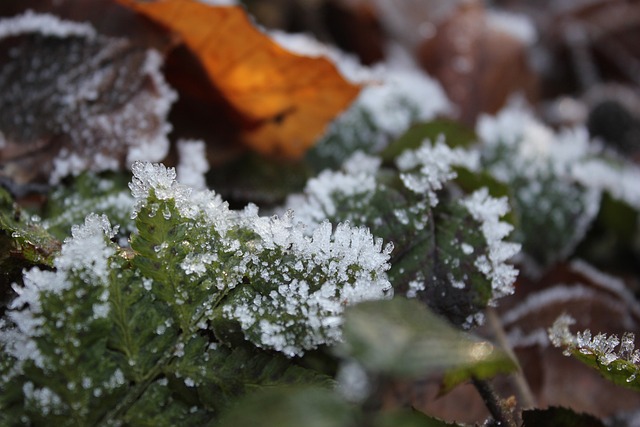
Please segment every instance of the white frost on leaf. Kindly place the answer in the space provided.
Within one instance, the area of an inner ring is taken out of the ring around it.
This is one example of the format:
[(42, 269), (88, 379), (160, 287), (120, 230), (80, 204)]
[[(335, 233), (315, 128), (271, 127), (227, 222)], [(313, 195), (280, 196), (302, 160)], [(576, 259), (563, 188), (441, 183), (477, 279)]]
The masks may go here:
[(49, 14), (39, 14), (29, 10), (24, 13), (10, 18), (0, 19), (0, 39), (33, 33), (38, 33), (47, 36), (51, 36), (63, 38), (73, 36), (92, 37), (96, 36), (96, 32), (94, 28), (88, 24), (69, 21), (64, 21), (53, 15)]
[(302, 355), (306, 351), (323, 344), (332, 344), (341, 341), (342, 315), (345, 307), (366, 300), (388, 298), (392, 295), (392, 289), (386, 275), (392, 245), (383, 246), (381, 239), (374, 239), (368, 229), (340, 223), (333, 232), (331, 223), (325, 222), (315, 229), (312, 236), (305, 236), (303, 224), (294, 222), (293, 214), (289, 211), (284, 217), (260, 218), (254, 209), (255, 218), (247, 222), (260, 237), (258, 244), (258, 258), (274, 253), (277, 257), (291, 260), (287, 262), (262, 263), (256, 267), (249, 265), (247, 273), (250, 281), (256, 288), (273, 288), (269, 293), (254, 293), (246, 291), (240, 294), (239, 299), (224, 307), (224, 313), (227, 317), (238, 321), (250, 340), (259, 346), (279, 351), (290, 357)]
[(361, 152), (357, 152), (344, 162), (342, 171), (324, 170), (317, 176), (309, 180), (306, 185), (303, 194), (290, 195), (285, 204), (285, 208), (296, 212), (296, 219), (312, 230), (326, 218), (335, 215), (338, 208), (335, 201), (336, 196), (347, 199), (353, 199), (356, 195), (365, 197), (372, 195), (376, 189), (376, 180), (375, 176), (380, 166), (381, 162), (379, 158), (367, 155)]
[(516, 243), (507, 242), (503, 239), (511, 233), (513, 226), (499, 219), (509, 212), (509, 205), (506, 197), (498, 198), (491, 197), (486, 188), (481, 188), (462, 200), (461, 202), (476, 221), (480, 222), (482, 231), (488, 248), (488, 256), (483, 254), (476, 257), (475, 266), (491, 281), (493, 292), (493, 300), (513, 293), (514, 289), (513, 285), (518, 275), (518, 270), (512, 265), (505, 262), (520, 251), (521, 246)]
[[(177, 183), (175, 171), (160, 164), (138, 163), (133, 164), (134, 177), (130, 187), (138, 203), (136, 211), (139, 215), (144, 207), (147, 215), (160, 215), (162, 208), (159, 201), (172, 201), (191, 233), (197, 233), (209, 255), (187, 255), (179, 266), (189, 276), (212, 275), (219, 289), (233, 290), (234, 294), (221, 309), (224, 316), (238, 321), (247, 338), (258, 346), (283, 352), (289, 356), (299, 355), (322, 344), (330, 344), (340, 340), (343, 309), (347, 306), (364, 300), (386, 298), (393, 294), (386, 273), (392, 245), (383, 245), (382, 240), (374, 238), (367, 228), (353, 227), (345, 223), (334, 227), (327, 221), (314, 228), (311, 236), (306, 235), (306, 229), (289, 210), (283, 216), (260, 217), (256, 206), (250, 205), (242, 211), (233, 211), (212, 191), (199, 191)], [(376, 168), (378, 163), (371, 161), (362, 166), (366, 172)], [(165, 250), (159, 244), (158, 251)]]
[(459, 148), (451, 148), (444, 143), (444, 138), (440, 137), (433, 145), (430, 140), (425, 140), (418, 150), (405, 150), (396, 160), (396, 164), (401, 172), (400, 176), (405, 186), (410, 190), (419, 194), (426, 194), (431, 206), (435, 207), (438, 203), (438, 198), (436, 192), (443, 188), (444, 183), (457, 177), (457, 173), (452, 169), (456, 166), (462, 166), (474, 171), (479, 168), (479, 154), (475, 151), (470, 151)]
[(570, 331), (569, 327), (575, 323), (575, 319), (566, 314), (562, 314), (548, 330), (549, 341), (556, 347), (560, 347), (564, 349), (563, 354), (568, 355), (577, 352), (586, 355), (591, 355), (595, 356), (600, 364), (607, 366), (613, 362), (618, 360), (626, 362), (635, 366), (635, 372), (629, 381), (633, 380), (640, 369), (640, 350), (635, 349), (635, 334), (628, 332), (624, 333), (620, 339), (616, 334), (608, 335), (599, 333), (592, 337), (591, 330), (587, 329), (574, 335)]
[[(42, 335), (45, 322), (42, 306), (42, 299), (48, 295), (60, 295), (77, 285), (78, 280), (86, 286), (107, 287), (110, 269), (110, 258), (115, 254), (115, 250), (109, 239), (113, 237), (117, 230), (112, 228), (106, 216), (91, 214), (86, 217), (84, 225), (72, 227), (72, 237), (65, 240), (60, 253), (54, 260), (55, 271), (44, 271), (35, 267), (23, 274), (24, 286), (13, 285), (17, 296), (8, 306), (7, 318), (16, 326), (12, 329), (1, 329), (0, 334), (0, 341), (6, 352), (18, 360), (19, 366), (26, 360), (31, 360), (39, 367), (43, 368), (45, 361), (33, 338)], [(108, 298), (108, 292), (106, 288), (93, 307), (94, 313), (93, 319), (87, 319), (87, 322), (105, 317), (110, 309), (105, 304)], [(72, 316), (74, 307), (70, 307), (65, 315)]]
[(485, 154), (491, 161), (497, 151), (505, 150), (510, 154), (508, 158), (490, 165), (491, 172), (501, 181), (508, 182), (516, 176), (523, 176), (534, 179), (541, 173), (553, 173), (557, 176), (569, 176), (575, 162), (583, 160), (587, 156), (599, 153), (599, 148), (590, 144), (588, 132), (584, 127), (578, 127), (571, 129), (564, 129), (557, 133), (537, 120), (533, 115), (524, 105), (517, 103), (511, 103), (495, 116), (483, 115), (478, 120), (476, 131), (485, 146)]

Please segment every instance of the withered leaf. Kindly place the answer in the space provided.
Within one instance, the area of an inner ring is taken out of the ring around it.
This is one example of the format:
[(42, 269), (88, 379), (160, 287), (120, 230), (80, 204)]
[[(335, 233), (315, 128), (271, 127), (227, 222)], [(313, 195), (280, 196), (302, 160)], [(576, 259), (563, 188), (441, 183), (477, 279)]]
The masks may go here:
[(213, 6), (190, 0), (166, 0), (150, 2), (137, 2), (133, 0), (117, 0), (122, 4), (128, 6), (167, 28), (181, 37), (182, 41), (198, 58), (213, 85), (240, 115), (243, 122), (241, 139), (255, 150), (269, 154), (278, 154), (293, 158), (300, 157), (317, 139), (325, 129), (327, 123), (348, 106), (359, 92), (358, 87), (346, 81), (327, 58), (296, 55), (287, 51), (254, 26), (242, 8)]
[[(169, 127), (165, 119), (175, 95), (158, 71), (163, 59), (156, 52), (136, 47), (126, 40), (97, 35), (90, 26), (65, 22), (49, 15), (28, 14), (0, 21), (0, 28), (17, 28), (18, 32), (4, 31), (0, 46), (0, 174), (22, 183), (35, 181), (55, 183), (68, 174), (77, 174), (85, 170), (101, 171), (118, 169), (135, 160), (160, 161), (168, 151), (167, 134)], [(34, 26), (33, 21), (43, 23), (41, 30)], [(59, 29), (53, 33), (49, 28)]]

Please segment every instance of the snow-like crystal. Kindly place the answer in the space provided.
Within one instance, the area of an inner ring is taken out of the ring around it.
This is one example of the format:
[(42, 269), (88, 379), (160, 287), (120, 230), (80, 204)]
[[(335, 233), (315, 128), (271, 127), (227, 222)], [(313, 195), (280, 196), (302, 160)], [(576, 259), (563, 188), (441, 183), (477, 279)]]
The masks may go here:
[(206, 146), (203, 140), (179, 140), (177, 146), (178, 151), (179, 163), (176, 168), (178, 181), (184, 185), (189, 186), (197, 190), (203, 190), (207, 188), (205, 175), (209, 170), (209, 165), (206, 154)]
[(482, 188), (461, 201), (475, 220), (481, 223), (481, 228), (488, 247), (488, 257), (481, 255), (476, 259), (475, 266), (492, 282), (493, 295), (494, 299), (511, 294), (518, 271), (514, 266), (505, 262), (520, 251), (520, 245), (515, 243), (507, 242), (503, 240), (513, 229), (511, 225), (500, 220), (510, 209), (506, 198), (494, 198), (490, 196), (486, 188)]
[[(42, 296), (46, 294), (59, 294), (70, 289), (79, 280), (87, 286), (104, 286), (108, 284), (110, 270), (109, 261), (116, 251), (109, 240), (116, 233), (105, 216), (91, 214), (86, 217), (85, 225), (72, 227), (72, 236), (66, 240), (54, 262), (57, 271), (43, 271), (35, 267), (24, 273), (24, 286), (13, 285), (17, 297), (9, 304), (7, 318), (14, 324), (16, 328), (0, 330), (0, 339), (7, 353), (18, 360), (17, 371), (25, 360), (32, 360), (38, 367), (44, 367), (45, 361), (33, 338), (42, 335), (45, 322), (42, 312)], [(106, 288), (100, 297), (100, 302), (93, 304), (93, 319), (87, 319), (87, 323), (100, 318), (106, 317), (109, 311), (108, 292)], [(74, 310), (71, 306), (68, 310)]]
[[(273, 284), (275, 288), (266, 295), (262, 294), (255, 295), (245, 294), (243, 298), (224, 308), (224, 315), (239, 321), (242, 328), (256, 345), (277, 350), (291, 357), (299, 355), (322, 344), (337, 343), (341, 338), (342, 314), (344, 307), (365, 300), (387, 298), (391, 295), (392, 289), (385, 273), (389, 266), (388, 261), (392, 246), (383, 246), (381, 239), (374, 239), (368, 229), (339, 224), (334, 230), (330, 223), (324, 222), (314, 229), (311, 236), (305, 236), (302, 224), (295, 222), (291, 211), (280, 217), (262, 218), (257, 216), (257, 210), (245, 211), (245, 222), (260, 238), (260, 242), (254, 246), (255, 250), (275, 252), (282, 251), (295, 262), (280, 264), (261, 263), (259, 270), (248, 269), (249, 279)], [(273, 317), (279, 312), (284, 314)], [(272, 313), (266, 318), (265, 313)]]
[(415, 193), (426, 194), (432, 207), (436, 206), (438, 202), (436, 191), (441, 190), (445, 182), (454, 179), (457, 175), (453, 168), (455, 166), (462, 166), (472, 170), (478, 169), (479, 158), (476, 152), (468, 151), (458, 148), (452, 149), (445, 144), (443, 136), (433, 144), (428, 139), (416, 150), (408, 150), (404, 152), (395, 160), (399, 169), (404, 172), (400, 176), (405, 186)]
[(288, 197), (285, 205), (286, 209), (295, 211), (297, 220), (312, 229), (328, 217), (335, 215), (338, 208), (335, 203), (334, 199), (336, 195), (346, 199), (359, 195), (366, 197), (372, 195), (376, 188), (375, 175), (380, 165), (380, 159), (357, 152), (353, 156), (346, 160), (342, 171), (336, 171), (326, 170), (308, 181), (304, 190), (304, 196), (298, 195), (292, 195)]

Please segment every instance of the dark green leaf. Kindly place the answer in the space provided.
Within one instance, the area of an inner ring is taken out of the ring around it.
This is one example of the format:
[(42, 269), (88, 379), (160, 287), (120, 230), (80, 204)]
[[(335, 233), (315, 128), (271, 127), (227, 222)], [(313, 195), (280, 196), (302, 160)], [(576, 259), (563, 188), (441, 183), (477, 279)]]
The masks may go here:
[(446, 422), (415, 410), (395, 410), (388, 412), (382, 412), (378, 415), (376, 417), (373, 423), (373, 427), (452, 427), (459, 426), (459, 424)]
[(443, 136), (447, 144), (452, 147), (459, 147), (468, 148), (477, 141), (477, 137), (473, 131), (459, 122), (443, 119), (414, 125), (399, 138), (390, 144), (381, 154), (381, 156), (385, 162), (393, 162), (397, 156), (406, 150), (412, 149), (417, 149), (427, 138), (433, 142)]
[(604, 427), (605, 425), (602, 421), (595, 417), (584, 413), (577, 413), (570, 409), (559, 407), (551, 407), (546, 409), (538, 409), (526, 410), (522, 412), (523, 423), (523, 427), (537, 427), (541, 426), (550, 427)]
[(328, 390), (308, 387), (282, 387), (253, 394), (241, 400), (231, 410), (224, 414), (218, 425), (222, 427), (253, 427), (257, 426), (266, 427), (355, 427), (359, 425), (357, 411), (334, 393)]

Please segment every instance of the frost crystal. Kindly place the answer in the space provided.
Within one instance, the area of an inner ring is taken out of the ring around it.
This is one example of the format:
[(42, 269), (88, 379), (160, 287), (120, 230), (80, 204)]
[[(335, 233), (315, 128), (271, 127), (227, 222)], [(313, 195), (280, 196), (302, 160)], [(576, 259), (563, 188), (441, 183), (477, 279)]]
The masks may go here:
[(366, 203), (366, 199), (376, 190), (376, 184), (375, 175), (380, 165), (380, 159), (357, 151), (353, 156), (346, 160), (343, 166), (343, 171), (337, 171), (325, 170), (316, 177), (309, 180), (304, 188), (304, 195), (292, 195), (288, 197), (285, 207), (296, 212), (296, 219), (307, 226), (312, 230), (326, 218), (335, 215), (337, 211), (336, 198), (345, 199), (353, 199), (356, 195), (364, 197), (362, 203)]
[[(634, 372), (632, 380), (640, 369), (638, 365), (640, 361), (640, 351), (635, 350), (635, 334), (628, 332), (623, 334), (620, 340), (617, 335), (607, 335), (600, 333), (592, 337), (590, 330), (586, 330), (573, 335), (569, 329), (570, 325), (575, 324), (575, 320), (571, 316), (564, 314), (557, 319), (548, 331), (549, 338), (553, 345), (557, 347), (563, 347), (566, 355), (576, 352), (586, 355), (593, 355), (601, 365), (607, 366), (618, 360), (624, 362), (626, 368), (631, 368)], [(619, 345), (619, 350), (615, 350)]]
[(203, 190), (207, 188), (205, 176), (209, 169), (206, 153), (206, 147), (204, 141), (198, 140), (179, 140), (177, 145), (179, 160), (177, 167), (177, 172), (178, 180), (183, 184), (198, 190)]
[[(78, 280), (86, 286), (104, 287), (108, 284), (110, 268), (109, 261), (116, 251), (109, 240), (116, 233), (105, 216), (91, 214), (86, 217), (85, 225), (72, 227), (72, 237), (66, 240), (62, 247), (60, 255), (53, 261), (57, 271), (43, 271), (35, 267), (24, 274), (24, 286), (13, 286), (17, 296), (8, 306), (7, 318), (15, 325), (14, 329), (1, 329), (0, 340), (6, 352), (19, 361), (18, 368), (25, 360), (32, 360), (38, 367), (43, 367), (45, 361), (33, 338), (45, 333), (43, 329), (52, 325), (46, 325), (43, 307), (43, 298), (53, 295), (58, 297), (77, 286)], [(108, 296), (106, 289), (101, 289), (92, 307), (93, 318), (85, 319), (89, 322), (106, 317), (110, 308), (106, 303)], [(74, 310), (79, 308), (70, 307), (68, 311), (70, 317)], [(82, 296), (85, 291), (80, 289), (77, 295)]]
[(509, 206), (506, 197), (497, 199), (489, 196), (487, 188), (483, 188), (473, 193), (461, 202), (468, 210), (474, 219), (481, 223), (482, 232), (485, 238), (488, 249), (488, 257), (482, 254), (476, 259), (475, 266), (492, 282), (493, 295), (494, 299), (513, 293), (513, 287), (518, 271), (514, 266), (505, 262), (520, 251), (520, 244), (506, 242), (502, 240), (514, 229), (511, 225), (499, 219), (509, 211)]
[[(167, 154), (169, 146), (167, 135), (170, 129), (165, 117), (177, 95), (166, 83), (160, 69), (164, 60), (157, 51), (143, 49), (126, 40), (98, 35), (90, 25), (63, 21), (51, 15), (41, 15), (28, 12), (21, 16), (0, 20), (0, 39), (13, 36), (11, 52), (0, 71), (0, 106), (4, 113), (0, 118), (1, 148), (7, 150), (2, 172), (16, 176), (21, 181), (46, 180), (54, 184), (69, 174), (76, 175), (87, 170), (98, 172), (128, 167), (134, 160), (159, 161)], [(10, 153), (19, 146), (19, 156)]]
[(261, 236), (261, 245), (265, 250), (281, 252), (286, 257), (297, 261), (280, 265), (262, 264), (258, 270), (249, 269), (250, 279), (255, 285), (274, 287), (268, 294), (242, 293), (238, 301), (226, 306), (224, 310), (225, 315), (239, 321), (242, 328), (257, 345), (275, 349), (289, 356), (299, 355), (322, 344), (331, 344), (341, 340), (342, 313), (345, 307), (366, 300), (388, 298), (393, 293), (385, 272), (389, 267), (388, 261), (392, 246), (383, 247), (381, 239), (374, 239), (367, 228), (353, 228), (346, 224), (339, 224), (334, 232), (327, 221), (314, 230), (312, 237), (304, 236), (302, 225), (294, 223), (290, 213), (283, 218), (253, 218), (253, 230)]
[(458, 148), (452, 149), (445, 144), (443, 136), (433, 145), (429, 139), (423, 143), (421, 147), (416, 150), (408, 150), (402, 153), (396, 160), (398, 168), (403, 172), (400, 176), (405, 186), (414, 193), (426, 194), (431, 206), (435, 207), (438, 203), (436, 192), (442, 189), (445, 182), (454, 179), (457, 175), (453, 168), (455, 166), (462, 166), (475, 171), (479, 165), (479, 157), (477, 152), (468, 151)]

